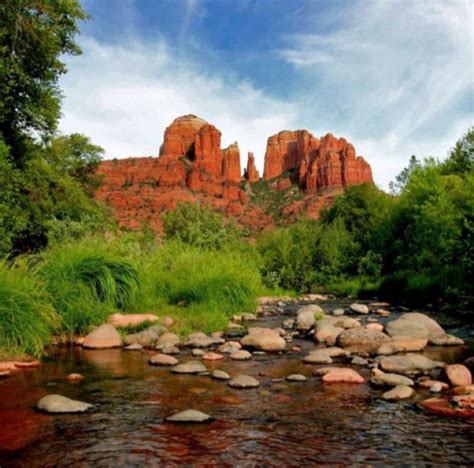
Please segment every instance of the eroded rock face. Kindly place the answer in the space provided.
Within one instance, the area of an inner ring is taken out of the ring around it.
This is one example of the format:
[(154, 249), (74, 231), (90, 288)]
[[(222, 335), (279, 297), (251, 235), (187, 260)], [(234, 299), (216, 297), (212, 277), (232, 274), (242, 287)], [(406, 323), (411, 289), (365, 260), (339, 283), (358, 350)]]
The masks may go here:
[(361, 157), (357, 157), (354, 146), (342, 138), (336, 138), (330, 133), (320, 139), (315, 137), (305, 129), (295, 131), (283, 131), (268, 138), (265, 158), (264, 179), (272, 179), (279, 176), (287, 171), (296, 171), (300, 186), (309, 193), (313, 193), (327, 189), (340, 189), (346, 186), (364, 183), (373, 183), (371, 169), (367, 162)]
[(248, 154), (247, 166), (244, 172), (244, 178), (250, 182), (252, 183), (258, 181), (260, 177), (259, 174), (258, 169), (257, 171), (255, 163), (254, 154), (250, 152)]
[(226, 180), (237, 183), (240, 182), (241, 178), (240, 151), (237, 142), (235, 142), (228, 147), (222, 150), (222, 177)]

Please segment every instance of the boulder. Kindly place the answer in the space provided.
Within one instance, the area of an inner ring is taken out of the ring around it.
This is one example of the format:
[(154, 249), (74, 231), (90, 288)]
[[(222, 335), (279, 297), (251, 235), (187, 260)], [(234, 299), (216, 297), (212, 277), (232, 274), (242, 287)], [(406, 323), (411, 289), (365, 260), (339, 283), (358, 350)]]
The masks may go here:
[(350, 305), (350, 309), (351, 311), (356, 313), (365, 315), (369, 314), (369, 310), (368, 306), (364, 304), (354, 303)]
[(429, 339), (429, 343), (433, 345), (440, 346), (459, 346), (464, 344), (464, 340), (455, 336), (449, 334), (445, 334), (445, 335), (433, 337)]
[(284, 350), (286, 346), (285, 340), (281, 337), (279, 333), (270, 328), (252, 327), (248, 330), (250, 333), (242, 338), (241, 343), (244, 346), (253, 348), (264, 351), (273, 352)]
[(470, 420), (474, 419), (474, 410), (468, 408), (456, 407), (446, 398), (429, 398), (418, 403), (418, 405), (425, 409), (438, 415), (450, 417), (454, 417), (466, 419)]
[(329, 364), (333, 362), (332, 359), (334, 357), (343, 357), (348, 355), (348, 352), (340, 348), (336, 347), (327, 347), (329, 348), (318, 349), (313, 351), (309, 354), (303, 358), (303, 362), (313, 364)]
[(316, 321), (314, 312), (310, 310), (300, 310), (297, 315), (295, 325), (296, 329), (300, 332), (308, 332), (314, 326)]
[(353, 318), (349, 317), (331, 317), (332, 323), (335, 327), (340, 327), (344, 329), (349, 329), (361, 327), (361, 325), (359, 321)]
[(359, 384), (364, 383), (364, 378), (360, 374), (353, 370), (349, 368), (335, 368), (323, 375), (322, 379), (324, 383), (342, 383)]
[(382, 398), (386, 400), (392, 401), (396, 401), (409, 398), (414, 395), (414, 391), (411, 387), (404, 385), (398, 385), (391, 390), (383, 393)]
[(219, 346), (218, 351), (222, 353), (230, 354), (241, 349), (241, 347), (242, 347), (240, 343), (236, 341), (229, 341)]
[(121, 328), (138, 326), (144, 323), (149, 322), (155, 322), (159, 320), (159, 317), (153, 314), (130, 314), (126, 315), (119, 313), (115, 313), (110, 316), (107, 323), (117, 328)]
[(428, 339), (428, 330), (420, 323), (413, 320), (408, 320), (403, 318), (399, 318), (401, 319), (393, 320), (386, 324), (386, 331), (388, 335), (392, 337), (397, 336), (402, 336), (406, 337)]
[(189, 361), (184, 363), (177, 365), (170, 370), (174, 373), (185, 374), (197, 374), (205, 372), (207, 372), (207, 368), (199, 361)]
[(225, 339), (210, 337), (205, 334), (201, 332), (197, 332), (191, 334), (186, 337), (184, 344), (185, 346), (197, 348), (205, 348), (224, 343)]
[(398, 373), (406, 375), (410, 375), (429, 372), (437, 368), (444, 368), (445, 364), (442, 362), (434, 361), (428, 358), (418, 354), (408, 353), (410, 354), (390, 356), (380, 358), (379, 363), (383, 371)]
[(173, 366), (178, 364), (178, 360), (175, 358), (171, 356), (164, 354), (159, 353), (154, 355), (148, 360), (149, 364), (157, 366)]
[(366, 328), (370, 330), (378, 331), (379, 332), (383, 332), (384, 328), (384, 327), (382, 324), (378, 323), (370, 323), (366, 325)]
[(463, 365), (459, 364), (453, 364), (446, 366), (445, 371), (448, 379), (452, 386), (467, 386), (472, 384), (472, 377), (471, 373), (467, 367)]
[(260, 385), (259, 381), (253, 377), (246, 375), (239, 375), (229, 381), (229, 386), (240, 389), (256, 388)]
[(345, 330), (337, 336), (337, 345), (352, 353), (375, 353), (383, 342), (387, 341), (388, 337), (384, 333), (362, 327)]
[(213, 418), (207, 414), (203, 413), (203, 412), (191, 409), (188, 409), (172, 415), (172, 416), (166, 418), (166, 421), (176, 423), (200, 423), (209, 422), (213, 420)]
[(332, 346), (336, 344), (337, 338), (344, 330), (342, 327), (335, 327), (330, 321), (326, 320), (322, 320), (317, 322), (314, 334), (314, 340), (319, 343), (328, 344), (326, 345)]
[(93, 349), (102, 349), (120, 347), (122, 343), (120, 335), (116, 329), (112, 325), (104, 324), (95, 329), (84, 338), (83, 345), (84, 348)]
[(427, 338), (421, 338), (406, 336), (394, 336), (387, 342), (383, 343), (377, 351), (377, 355), (390, 355), (402, 352), (406, 352), (421, 351), (426, 347), (428, 342)]
[(428, 316), (422, 313), (414, 312), (404, 313), (400, 318), (406, 320), (412, 321), (422, 325), (426, 329), (428, 333), (428, 337), (429, 341), (438, 337), (442, 337), (447, 334), (444, 329), (434, 320)]
[(94, 407), (91, 404), (83, 402), (70, 399), (61, 395), (52, 394), (44, 397), (37, 403), (37, 407), (40, 411), (44, 411), (48, 413), (56, 414), (63, 413), (78, 413), (87, 411)]
[(124, 348), (125, 350), (130, 351), (139, 351), (143, 350), (143, 346), (141, 344), (135, 343), (130, 345), (129, 345)]

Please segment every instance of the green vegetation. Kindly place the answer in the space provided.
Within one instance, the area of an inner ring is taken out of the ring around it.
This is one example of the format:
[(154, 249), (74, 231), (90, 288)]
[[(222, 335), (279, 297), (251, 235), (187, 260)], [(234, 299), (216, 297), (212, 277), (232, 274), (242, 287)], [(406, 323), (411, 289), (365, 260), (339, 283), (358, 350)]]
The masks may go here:
[(37, 356), (42, 354), (44, 346), (50, 341), (51, 335), (58, 320), (54, 309), (50, 303), (50, 299), (41, 283), (32, 275), (26, 274), (22, 269), (9, 266), (4, 262), (0, 262), (0, 355), (10, 356), (28, 354)]

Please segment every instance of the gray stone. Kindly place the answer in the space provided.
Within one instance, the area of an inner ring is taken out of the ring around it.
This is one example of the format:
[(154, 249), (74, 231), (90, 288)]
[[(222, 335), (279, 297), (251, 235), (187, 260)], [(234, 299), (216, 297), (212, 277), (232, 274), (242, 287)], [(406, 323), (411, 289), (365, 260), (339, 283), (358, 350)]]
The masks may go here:
[(63, 396), (55, 394), (51, 394), (44, 397), (37, 403), (37, 407), (39, 410), (54, 414), (57, 413), (75, 413), (84, 412), (94, 407), (93, 405), (79, 401), (73, 400)]
[(256, 388), (260, 385), (259, 381), (253, 377), (246, 375), (239, 375), (229, 381), (229, 386), (240, 389)]
[(351, 361), (351, 364), (356, 365), (363, 366), (367, 366), (369, 362), (368, 361), (368, 360), (359, 356), (354, 356)]
[(337, 345), (353, 353), (375, 353), (384, 341), (388, 340), (388, 338), (384, 333), (377, 331), (361, 327), (345, 330), (339, 334), (337, 340)]
[(165, 419), (169, 422), (180, 423), (200, 423), (209, 422), (213, 420), (213, 418), (207, 414), (193, 409), (189, 409), (175, 414)]
[(404, 320), (414, 321), (415, 322), (422, 325), (428, 332), (428, 338), (430, 342), (434, 338), (445, 336), (446, 334), (445, 330), (434, 320), (428, 316), (424, 314), (416, 312), (410, 312), (402, 315), (400, 318)]
[(352, 311), (356, 313), (363, 314), (365, 314), (363, 315), (369, 314), (369, 310), (368, 306), (364, 304), (354, 303), (350, 305), (351, 312)]
[(220, 380), (230, 380), (230, 375), (224, 371), (220, 370), (216, 369), (218, 370), (214, 370), (211, 375), (213, 379)]
[(410, 387), (405, 385), (398, 385), (392, 389), (382, 394), (382, 398), (389, 401), (395, 401), (410, 398), (414, 394), (414, 390)]
[(199, 361), (189, 361), (184, 363), (177, 365), (170, 370), (174, 373), (187, 374), (196, 374), (204, 372), (207, 372), (207, 368)]
[(401, 336), (413, 338), (417, 338), (428, 339), (428, 330), (420, 323), (413, 320), (408, 320), (401, 318), (390, 322), (386, 324), (386, 330), (389, 336), (393, 337), (396, 336)]
[(385, 373), (377, 369), (373, 369), (373, 376), (370, 381), (370, 383), (376, 386), (389, 386), (391, 387), (400, 385), (409, 386), (413, 386), (415, 381), (405, 376), (393, 373)]
[(380, 358), (379, 363), (383, 371), (398, 373), (408, 375), (423, 373), (431, 371), (437, 368), (444, 368), (445, 364), (442, 362), (434, 361), (421, 355), (409, 353), (405, 355), (397, 355)]

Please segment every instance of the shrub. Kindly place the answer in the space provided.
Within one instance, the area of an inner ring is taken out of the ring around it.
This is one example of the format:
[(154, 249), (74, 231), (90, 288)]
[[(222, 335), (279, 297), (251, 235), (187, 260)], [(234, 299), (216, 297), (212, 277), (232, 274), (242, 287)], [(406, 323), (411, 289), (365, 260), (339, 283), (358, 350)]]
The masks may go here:
[(3, 260), (0, 264), (0, 352), (10, 355), (18, 355), (27, 354), (39, 356), (51, 338), (54, 326), (57, 321), (57, 316), (41, 283), (33, 276), (26, 271), (7, 265)]
[(58, 245), (51, 247), (38, 256), (35, 271), (45, 282), (52, 299), (54, 306), (61, 316), (61, 329), (70, 333), (87, 331), (90, 325), (99, 324), (115, 309), (124, 309), (132, 304), (140, 285), (140, 279), (137, 269), (131, 261), (127, 259), (116, 245), (110, 242), (102, 246), (97, 242)]

